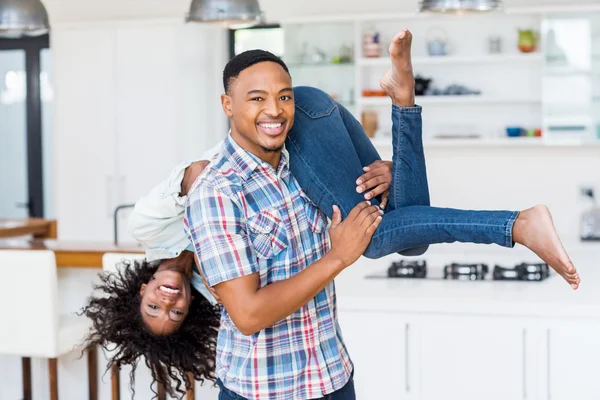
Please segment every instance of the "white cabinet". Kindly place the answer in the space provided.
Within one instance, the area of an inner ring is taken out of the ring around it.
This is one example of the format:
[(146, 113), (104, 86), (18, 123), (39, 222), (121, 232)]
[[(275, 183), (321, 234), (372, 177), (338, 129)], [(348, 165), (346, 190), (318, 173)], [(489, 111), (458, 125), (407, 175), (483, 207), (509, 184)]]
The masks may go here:
[(513, 320), (501, 318), (495, 318), (448, 316), (436, 316), (422, 319), (420, 330), (421, 345), (419, 358), (421, 363), (420, 378), (421, 400), (435, 400), (444, 398), (465, 400), (494, 399), (500, 400), (529, 398), (528, 391), (531, 372), (527, 329)]
[[(180, 162), (198, 156), (227, 134), (227, 122), (220, 106), (221, 72), (227, 60), (226, 30), (170, 22), (139, 22), (95, 24), (88, 26), (58, 26), (53, 28), (52, 42), (55, 76), (56, 104), (55, 126), (57, 151), (55, 200), (60, 238), (70, 240), (113, 240), (113, 212), (117, 205), (134, 203), (160, 181), (167, 178), (171, 169)], [(131, 241), (123, 217), (119, 222), (120, 241)]]
[(556, 323), (548, 327), (546, 331), (547, 359), (545, 371), (547, 399), (556, 400), (587, 400), (598, 399), (600, 395), (600, 322), (561, 321), (562, 323)]
[(399, 313), (378, 311), (368, 312), (341, 310), (339, 316), (343, 337), (355, 366), (355, 386), (358, 399), (384, 398), (429, 400), (448, 399), (474, 400), (487, 399), (538, 399), (539, 369), (542, 365), (539, 361), (540, 328), (526, 324), (522, 320), (515, 318), (437, 315), (417, 316)]
[(56, 215), (59, 221), (58, 227), (61, 238), (71, 240), (93, 240), (108, 239), (112, 236), (111, 207), (113, 201), (116, 167), (115, 163), (117, 110), (114, 106), (116, 95), (116, 75), (115, 60), (116, 32), (109, 29), (98, 28), (73, 31), (53, 28), (52, 39), (54, 82), (56, 94), (54, 107), (55, 173), (54, 186)]
[(354, 381), (357, 399), (406, 399), (413, 398), (415, 381), (412, 375), (414, 369), (411, 359), (415, 347), (412, 343), (414, 336), (411, 330), (411, 321), (400, 313), (372, 312), (358, 312), (340, 311), (339, 318), (343, 338), (355, 367)]

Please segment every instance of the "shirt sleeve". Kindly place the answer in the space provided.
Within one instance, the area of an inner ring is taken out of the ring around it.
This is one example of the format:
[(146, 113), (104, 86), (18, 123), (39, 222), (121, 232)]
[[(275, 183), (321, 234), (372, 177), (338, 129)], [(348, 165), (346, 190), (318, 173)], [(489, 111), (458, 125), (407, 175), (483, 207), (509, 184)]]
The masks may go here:
[(220, 283), (259, 272), (257, 258), (246, 230), (246, 219), (240, 207), (230, 198), (217, 190), (200, 184), (197, 189), (190, 193), (186, 210), (185, 227), (199, 260), (209, 286), (214, 286)]
[[(168, 178), (157, 185), (146, 195), (138, 200), (129, 218), (128, 227), (133, 237), (147, 249), (147, 255), (149, 260), (174, 257), (184, 250), (183, 243), (189, 243), (182, 228), (187, 196), (180, 196), (182, 182), (186, 168), (195, 161), (189, 161), (180, 164), (173, 169)], [(199, 160), (211, 160), (219, 151), (223, 142), (221, 141), (214, 147), (203, 153)], [(174, 250), (169, 252), (168, 249)]]
[(128, 221), (129, 229), (134, 238), (148, 248), (164, 248), (174, 241), (173, 232), (177, 229), (184, 235), (181, 229), (185, 208), (185, 199), (180, 198), (181, 183), (185, 170), (192, 162), (185, 162), (174, 168), (168, 178), (157, 185), (146, 195), (137, 201)]

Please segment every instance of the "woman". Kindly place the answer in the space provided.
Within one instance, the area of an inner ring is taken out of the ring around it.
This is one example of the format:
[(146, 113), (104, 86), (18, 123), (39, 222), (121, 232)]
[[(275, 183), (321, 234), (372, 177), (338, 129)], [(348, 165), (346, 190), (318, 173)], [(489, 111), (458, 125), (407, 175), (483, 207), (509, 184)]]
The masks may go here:
[[(557, 236), (547, 209), (539, 207), (523, 211), (470, 211), (430, 207), (421, 133), (421, 108), (414, 106), (414, 83), (410, 58), (411, 34), (405, 31), (395, 36), (390, 49), (393, 68), (382, 79), (381, 86), (392, 97), (393, 143), (393, 168), (382, 162), (360, 125), (349, 112), (322, 92), (313, 88), (296, 88), (294, 92), (296, 113), (286, 144), (290, 157), (291, 172), (311, 199), (331, 218), (332, 205), (338, 205), (344, 218), (364, 196), (379, 204), (379, 200), (387, 202), (386, 192), (389, 187), (389, 204), (382, 204), (385, 215), (364, 256), (376, 258), (395, 252), (410, 255), (423, 254), (429, 244), (459, 241), (463, 242), (490, 243), (511, 247), (517, 242), (527, 246), (549, 264), (576, 289), (579, 278)], [(170, 393), (181, 390), (180, 383), (190, 384), (185, 373), (191, 370), (197, 379), (212, 379), (214, 338), (219, 312), (203, 300), (195, 306), (200, 296), (193, 297), (189, 281), (192, 255), (185, 250), (188, 245), (182, 225), (186, 189), (180, 189), (190, 167), (174, 171), (171, 180), (154, 189), (150, 207), (143, 198), (138, 204), (132, 220), (134, 235), (154, 253), (177, 258), (127, 269), (125, 274), (106, 277), (98, 288), (110, 296), (104, 299), (92, 299), (84, 312), (94, 321), (94, 331), (89, 344), (106, 346), (114, 342), (119, 350), (114, 359), (118, 364), (135, 363), (140, 354), (145, 356), (155, 379), (164, 384)], [(226, 89), (231, 77), (227, 75), (229, 63), (224, 72), (224, 85)], [(178, 383), (174, 389), (166, 377), (172, 377)], [(200, 329), (201, 340), (194, 336), (194, 329)], [(281, 61), (274, 58), (265, 60), (279, 63), (288, 71)], [(370, 166), (362, 176), (364, 165)]]

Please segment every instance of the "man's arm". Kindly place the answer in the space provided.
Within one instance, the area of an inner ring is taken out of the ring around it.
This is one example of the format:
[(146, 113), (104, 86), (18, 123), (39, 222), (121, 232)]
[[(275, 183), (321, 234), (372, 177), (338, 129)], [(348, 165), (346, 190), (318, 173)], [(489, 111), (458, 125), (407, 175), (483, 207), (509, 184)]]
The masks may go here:
[(334, 209), (334, 217), (330, 231), (332, 246), (331, 251), (321, 259), (291, 278), (261, 287), (256, 255), (249, 236), (246, 231), (246, 223), (243, 213), (236, 203), (218, 191), (200, 186), (191, 194), (186, 214), (186, 224), (204, 274), (209, 286), (213, 286), (236, 326), (245, 335), (253, 334), (292, 314), (313, 298), (322, 290), (345, 268), (352, 264), (362, 255), (381, 219), (381, 210), (364, 202), (355, 207), (342, 223), (339, 209)]

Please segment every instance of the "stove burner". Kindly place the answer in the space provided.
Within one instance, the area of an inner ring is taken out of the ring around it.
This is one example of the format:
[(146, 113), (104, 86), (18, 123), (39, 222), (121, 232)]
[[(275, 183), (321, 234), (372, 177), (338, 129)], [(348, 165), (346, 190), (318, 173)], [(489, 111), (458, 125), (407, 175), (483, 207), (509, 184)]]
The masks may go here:
[(426, 278), (427, 274), (427, 265), (426, 261), (410, 261), (401, 260), (401, 261), (392, 263), (388, 270), (388, 277), (401, 278)]
[(493, 280), (505, 280), (528, 281), (541, 281), (549, 277), (550, 271), (549, 266), (544, 263), (521, 263), (512, 268), (507, 268), (496, 265), (493, 272)]
[(455, 280), (466, 280), (470, 281), (479, 280), (484, 280), (486, 275), (489, 270), (488, 265), (484, 264), (467, 264), (453, 263), (444, 267), (444, 279)]

